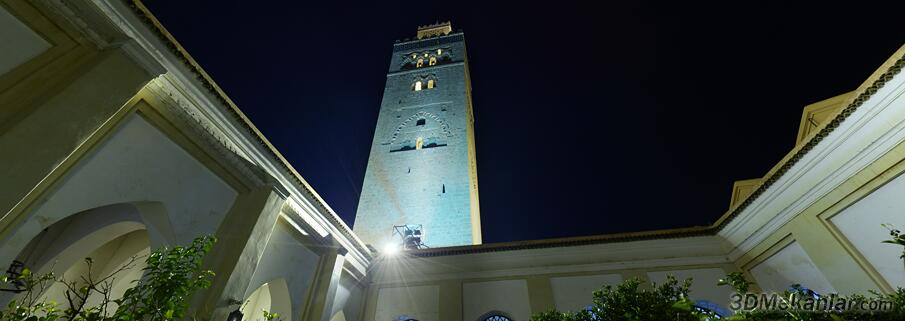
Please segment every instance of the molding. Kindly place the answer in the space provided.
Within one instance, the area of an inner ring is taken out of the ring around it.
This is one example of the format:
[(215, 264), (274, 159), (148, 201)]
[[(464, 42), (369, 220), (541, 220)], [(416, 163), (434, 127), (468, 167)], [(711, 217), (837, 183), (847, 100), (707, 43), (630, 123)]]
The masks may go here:
[(122, 29), (118, 28), (115, 22), (123, 20), (118, 16), (110, 16), (111, 11), (105, 11), (97, 5), (97, 1), (91, 2), (67, 0), (37, 0), (36, 3), (49, 10), (51, 14), (59, 18), (58, 20), (75, 30), (85, 40), (99, 50), (118, 48), (122, 49), (128, 57), (141, 66), (150, 74), (155, 76), (165, 73), (166, 69), (126, 33), (122, 32)]
[[(738, 246), (729, 255), (734, 260), (750, 250), (800, 213), (888, 152), (905, 139), (905, 115), (901, 108), (888, 107), (905, 92), (905, 77), (893, 77), (905, 65), (905, 61), (899, 60), (894, 66), (869, 87), (824, 128), (810, 141), (783, 166), (787, 170), (777, 172), (765, 180), (764, 184), (749, 197), (736, 212), (737, 219), (724, 222), (719, 234)], [(742, 209), (746, 215), (739, 216)], [(777, 212), (777, 206), (782, 206)]]
[[(510, 278), (530, 276), (534, 277), (552, 274), (580, 273), (597, 272), (601, 274), (617, 274), (617, 271), (628, 270), (675, 270), (697, 268), (701, 266), (713, 266), (721, 268), (725, 264), (730, 263), (725, 256), (720, 255), (716, 256), (710, 256), (675, 258), (667, 258), (582, 264), (572, 264), (522, 268), (430, 274), (416, 273), (396, 274), (397, 277), (404, 277), (404, 280), (381, 277), (387, 274), (372, 277), (373, 285), (385, 285), (389, 284), (438, 281), (443, 280), (460, 280), (498, 278)], [(426, 271), (418, 268), (419, 263), (406, 262), (414, 258), (405, 259), (392, 262), (403, 267), (408, 270), (415, 271)], [(388, 261), (374, 260), (382, 268)], [(391, 270), (384, 273), (392, 273)]]
[(427, 257), (483, 253), (518, 250), (577, 246), (599, 244), (639, 241), (669, 239), (687, 238), (701, 236), (709, 236), (713, 235), (709, 227), (692, 227), (687, 228), (610, 234), (564, 238), (495, 243), (438, 248), (431, 248), (409, 251), (409, 255), (420, 257)]
[(456, 61), (458, 62), (453, 62), (441, 64), (425, 67), (408, 70), (391, 72), (386, 75), (387, 78), (409, 74), (416, 73), (422, 73), (428, 71), (434, 71), (438, 69), (441, 69), (449, 67), (464, 66), (466, 61)]
[[(195, 104), (168, 81), (164, 75), (153, 80), (145, 87), (148, 92), (161, 102), (167, 114), (173, 116), (170, 121), (174, 121), (178, 128), (189, 131), (192, 135), (187, 135), (191, 140), (204, 146), (204, 150), (229, 164), (231, 168), (238, 171), (241, 176), (252, 181), (254, 185), (259, 186), (274, 182), (273, 178), (245, 158), (241, 157), (236, 146), (205, 117), (201, 115)], [(288, 192), (277, 184), (271, 184), (276, 192), (285, 198)]]

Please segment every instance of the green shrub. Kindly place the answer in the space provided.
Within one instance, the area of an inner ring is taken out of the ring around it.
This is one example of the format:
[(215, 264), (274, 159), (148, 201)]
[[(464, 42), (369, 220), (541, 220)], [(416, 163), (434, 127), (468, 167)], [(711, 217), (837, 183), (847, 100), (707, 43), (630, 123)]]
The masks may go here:
[[(92, 258), (86, 258), (84, 263), (88, 265), (88, 273), (77, 281), (68, 281), (53, 274), (36, 275), (26, 268), (14, 279), (3, 278), (5, 282), (19, 285), (23, 291), (16, 299), (11, 301), (4, 310), (0, 311), (0, 321), (56, 321), (60, 319), (71, 321), (166, 321), (182, 319), (188, 306), (188, 299), (196, 290), (210, 286), (213, 271), (202, 270), (203, 255), (209, 252), (215, 241), (214, 237), (206, 236), (197, 238), (188, 246), (178, 246), (158, 249), (147, 256), (144, 276), (140, 279), (118, 299), (111, 299), (112, 281), (118, 274), (135, 266), (136, 257), (117, 270), (100, 279), (93, 279), (91, 274)], [(65, 296), (68, 301), (64, 309), (60, 309), (57, 303), (41, 301), (41, 294), (57, 281), (66, 287)], [(98, 297), (102, 300), (95, 305), (88, 305), (88, 297)], [(115, 311), (107, 311), (112, 306), (116, 307)]]

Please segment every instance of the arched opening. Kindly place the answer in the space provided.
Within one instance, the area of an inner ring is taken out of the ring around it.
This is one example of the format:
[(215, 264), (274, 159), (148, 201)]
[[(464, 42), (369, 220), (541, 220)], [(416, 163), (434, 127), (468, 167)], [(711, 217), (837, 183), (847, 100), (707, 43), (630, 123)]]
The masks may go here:
[[(115, 274), (112, 278), (108, 279), (110, 283), (110, 299), (121, 298), (125, 291), (135, 285), (132, 282), (142, 277), (144, 268), (146, 267), (145, 260), (150, 251), (147, 230), (137, 230), (118, 237), (100, 246), (84, 257), (91, 258), (90, 271), (93, 280), (100, 280)], [(89, 265), (84, 259), (64, 269), (55, 267), (55, 273), (61, 273), (63, 279), (81, 284), (87, 284), (82, 278), (89, 274)], [(42, 297), (42, 301), (63, 303), (68, 302), (66, 295), (67, 288), (61, 283), (55, 283), (46, 290)], [(85, 306), (96, 306), (102, 303), (103, 298), (100, 293), (91, 293), (87, 298)], [(107, 311), (113, 311), (117, 308), (115, 303), (110, 303), (107, 307)]]
[(414, 84), (413, 90), (415, 91), (419, 91), (422, 90), (422, 81), (416, 81)]
[(341, 310), (337, 312), (331, 317), (330, 321), (346, 321), (346, 319), (343, 311)]
[(499, 311), (491, 311), (486, 313), (479, 317), (477, 321), (514, 321), (514, 319), (509, 316), (509, 314)]
[(279, 314), (280, 318), (284, 320), (292, 320), (290, 294), (285, 279), (279, 278), (263, 284), (253, 291), (246, 299), (243, 303), (241, 310), (243, 317), (242, 321), (265, 321), (264, 312), (275, 313)]
[[(48, 226), (35, 235), (16, 256), (14, 260), (38, 274), (53, 273), (68, 283), (74, 283), (77, 287), (86, 284), (90, 269), (90, 282), (102, 285), (111, 301), (120, 298), (126, 290), (134, 286), (133, 282), (142, 276), (146, 257), (150, 252), (151, 237), (136, 207), (128, 204), (119, 204), (83, 211), (64, 218)], [(87, 307), (98, 306), (103, 300), (103, 293), (89, 292), (87, 298), (81, 299), (74, 296), (67, 298), (66, 293), (68, 289), (63, 283), (57, 282), (52, 284), (41, 293), (32, 293), (41, 296), (39, 300), (58, 302), (63, 309), (69, 308), (70, 298), (73, 304), (83, 304)], [(111, 312), (115, 310), (117, 304), (110, 302), (106, 310)], [(3, 297), (3, 302), (12, 299), (12, 295)], [(85, 258), (91, 259), (89, 264)]]

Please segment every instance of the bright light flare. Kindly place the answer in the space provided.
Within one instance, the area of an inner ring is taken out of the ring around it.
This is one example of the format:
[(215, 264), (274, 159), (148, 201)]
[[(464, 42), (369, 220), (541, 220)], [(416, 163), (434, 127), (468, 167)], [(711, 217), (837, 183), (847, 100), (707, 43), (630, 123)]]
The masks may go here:
[(383, 254), (385, 255), (392, 256), (398, 254), (400, 251), (399, 246), (395, 244), (389, 243), (383, 246)]

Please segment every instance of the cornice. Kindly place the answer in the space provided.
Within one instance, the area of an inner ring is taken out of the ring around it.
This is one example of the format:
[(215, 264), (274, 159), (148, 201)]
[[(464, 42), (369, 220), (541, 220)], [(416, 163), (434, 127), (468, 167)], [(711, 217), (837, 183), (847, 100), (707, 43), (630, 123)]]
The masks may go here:
[(140, 0), (124, 0), (125, 4), (135, 15), (166, 47), (194, 76), (199, 85), (209, 93), (225, 110), (246, 132), (255, 142), (265, 150), (273, 163), (279, 165), (279, 169), (284, 172), (286, 177), (290, 177), (294, 186), (304, 194), (306, 200), (310, 200), (320, 213), (325, 213), (324, 217), (337, 229), (362, 256), (369, 260), (371, 259), (370, 252), (351, 230), (335, 213), (276, 149), (252, 123), (248, 118), (188, 53), (148, 10)]
[(273, 178), (243, 156), (238, 147), (221, 131), (202, 115), (193, 102), (181, 92), (173, 86), (171, 82), (163, 75), (152, 80), (146, 87), (157, 100), (161, 101), (168, 114), (177, 117), (173, 121), (177, 122), (180, 128), (184, 128), (194, 134), (192, 137), (200, 140), (209, 152), (230, 164), (232, 169), (238, 171), (244, 177), (252, 180), (253, 184), (258, 185), (273, 183)]
[(778, 179), (784, 175), (801, 160), (803, 156), (812, 150), (821, 142), (845, 120), (850, 116), (881, 88), (901, 71), (905, 64), (905, 57), (901, 57), (893, 64), (869, 86), (858, 93), (857, 97), (851, 101), (848, 105), (835, 115), (831, 121), (825, 123), (823, 127), (809, 138), (806, 143), (802, 144), (799, 148), (794, 149), (790, 157), (785, 161), (778, 164), (775, 170), (764, 177), (763, 182), (759, 187), (755, 189), (749, 197), (738, 206), (720, 218), (713, 226), (719, 230), (726, 226), (732, 219), (736, 217), (756, 200), (761, 195), (775, 183)]
[[(445, 280), (458, 280), (534, 276), (548, 274), (593, 273), (609, 274), (621, 270), (644, 269), (658, 269), (676, 267), (688, 268), (690, 266), (712, 266), (731, 263), (724, 255), (712, 256), (687, 257), (679, 258), (663, 258), (581, 264), (547, 265), (519, 268), (488, 270), (464, 270), (460, 272), (453, 272), (432, 274), (426, 273), (391, 273), (383, 273), (373, 277), (374, 284), (383, 285), (399, 283), (429, 282)], [(395, 267), (404, 266), (408, 269), (416, 271), (430, 271), (434, 269), (423, 268), (419, 265), (410, 265), (412, 261), (407, 262), (386, 262)], [(378, 260), (378, 271), (385, 269), (382, 261)]]
[(409, 255), (417, 257), (427, 257), (484, 253), (518, 250), (565, 247), (611, 243), (627, 242), (703, 236), (710, 236), (714, 234), (710, 227), (692, 227), (688, 228), (622, 233), (563, 238), (496, 243), (450, 247), (421, 249), (405, 252)]

